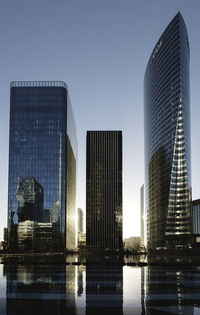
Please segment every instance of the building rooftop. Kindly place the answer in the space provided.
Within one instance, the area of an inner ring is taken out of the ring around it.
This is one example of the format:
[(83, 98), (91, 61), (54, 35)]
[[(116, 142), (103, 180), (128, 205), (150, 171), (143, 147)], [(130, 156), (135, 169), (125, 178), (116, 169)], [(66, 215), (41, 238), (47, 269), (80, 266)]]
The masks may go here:
[(12, 81), (10, 84), (11, 89), (13, 87), (62, 87), (66, 89), (67, 89), (67, 84), (63, 81)]

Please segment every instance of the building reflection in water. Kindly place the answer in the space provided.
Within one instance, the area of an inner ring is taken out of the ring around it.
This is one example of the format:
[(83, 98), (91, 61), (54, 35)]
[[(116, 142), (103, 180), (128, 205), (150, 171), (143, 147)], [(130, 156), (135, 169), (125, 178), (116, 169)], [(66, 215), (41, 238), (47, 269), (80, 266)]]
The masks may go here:
[(194, 311), (196, 307), (200, 307), (200, 293), (200, 276), (199, 272), (196, 268), (188, 267), (188, 269), (180, 269), (173, 267), (160, 267), (151, 266), (147, 267), (143, 267), (141, 274), (141, 294), (142, 314), (182, 314), (189, 315), (196, 314)]
[(69, 265), (37, 265), (26, 266), (21, 264), (15, 265), (5, 264), (4, 269), (7, 279), (7, 292), (6, 297), (7, 311), (6, 315), (27, 315), (54, 314), (60, 315), (69, 313), (70, 314), (76, 314), (76, 297), (77, 281), (76, 277), (77, 273), (76, 270), (77, 266)]
[(80, 296), (83, 294), (83, 273), (85, 270), (85, 266), (82, 266), (82, 265), (78, 267), (78, 274), (77, 279), (78, 277), (77, 282), (78, 280), (77, 285), (77, 295)]
[[(200, 267), (186, 267), (154, 266), (142, 267), (141, 270), (136, 267), (123, 266), (114, 258), (107, 261), (92, 261), (87, 259), (86, 266), (78, 266), (73, 264), (74, 258), (71, 264), (37, 264), (28, 265), (4, 263), (4, 274), (7, 280), (6, 303), (2, 302), (7, 307), (3, 314), (10, 315), (35, 315), (54, 314), (58, 315), (69, 314), (76, 315), (85, 314), (89, 315), (108, 314), (124, 315), (135, 314), (149, 315), (153, 314), (177, 314), (194, 315), (199, 313), (200, 307)], [(140, 299), (136, 289), (140, 284), (140, 277), (136, 271), (141, 271), (141, 308), (137, 306)], [(123, 279), (123, 267), (126, 271)]]
[(116, 263), (114, 258), (112, 262), (100, 261), (97, 263), (93, 263), (89, 260), (87, 260), (86, 277), (86, 315), (103, 314), (107, 314), (112, 312), (114, 314), (123, 314), (123, 268), (120, 263)]

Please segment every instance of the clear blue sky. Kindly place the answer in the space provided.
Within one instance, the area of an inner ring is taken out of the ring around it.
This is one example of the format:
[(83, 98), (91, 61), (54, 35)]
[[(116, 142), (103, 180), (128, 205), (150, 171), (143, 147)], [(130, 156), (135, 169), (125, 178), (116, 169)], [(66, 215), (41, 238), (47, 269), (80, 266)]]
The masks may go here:
[(200, 198), (200, 148), (199, 144), (200, 126), (199, 122), (200, 110), (199, 102), (200, 44), (199, 36), (200, 24), (200, 0), (75, 0), (1, 0), (0, 5), (0, 131), (0, 145), (1, 149), (0, 162), (1, 171), (0, 182), (0, 238), (1, 240), (3, 227), (7, 225), (7, 193), (9, 118), (9, 83), (14, 80), (64, 80), (68, 85), (76, 122), (79, 147), (77, 201), (77, 207), (85, 209), (85, 142), (86, 130), (103, 130), (115, 129), (123, 131), (124, 225), (124, 237), (140, 234), (140, 199), (139, 192), (144, 180), (143, 135), (143, 80), (145, 68), (154, 46), (167, 25), (176, 13), (180, 10), (186, 23), (189, 35), (191, 54), (191, 116), (192, 138), (192, 169), (193, 199)]

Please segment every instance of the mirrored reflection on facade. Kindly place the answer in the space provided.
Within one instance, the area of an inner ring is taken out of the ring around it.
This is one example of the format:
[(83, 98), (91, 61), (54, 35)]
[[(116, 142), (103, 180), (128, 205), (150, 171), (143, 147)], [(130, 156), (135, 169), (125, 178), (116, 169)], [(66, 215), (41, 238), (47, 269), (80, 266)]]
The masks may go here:
[(107, 314), (112, 312), (114, 314), (123, 314), (123, 269), (122, 265), (115, 263), (113, 258), (113, 265), (105, 261), (99, 261), (99, 263), (94, 263), (93, 264), (91, 260), (87, 260), (86, 277), (86, 314)]
[(168, 195), (166, 192), (169, 187), (170, 180), (168, 175), (170, 171), (170, 165), (166, 163), (165, 156), (166, 151), (165, 151), (164, 147), (160, 147), (153, 155), (149, 163), (148, 175), (149, 181), (148, 192), (149, 208), (147, 214), (147, 228), (148, 242), (152, 245), (150, 246), (158, 247), (162, 244), (165, 245), (165, 232), (166, 218), (167, 214), (166, 209), (168, 202)]
[(196, 314), (195, 311), (196, 310), (200, 311), (200, 279), (199, 268), (190, 267), (187, 269), (172, 267), (165, 268), (161, 267), (150, 266), (142, 268), (141, 281), (141, 294), (142, 314), (182, 314), (189, 315)]
[(6, 264), (4, 267), (4, 271), (6, 275), (7, 279), (6, 307), (7, 315), (23, 315), (28, 314), (32, 315), (39, 314), (76, 314), (76, 289), (77, 277), (76, 266), (70, 265), (62, 265), (58, 266), (52, 265), (51, 266), (43, 265), (38, 266), (34, 265), (30, 266), (20, 265), (13, 265)]
[(16, 197), (18, 201), (18, 208), (17, 213), (18, 217), (17, 236), (17, 241), (18, 249), (24, 251), (28, 249), (41, 250), (45, 250), (52, 247), (52, 223), (50, 219), (50, 211), (43, 208), (44, 200), (44, 191), (42, 186), (32, 177), (30, 178), (19, 178), (19, 182), (17, 188)]
[(145, 72), (144, 83), (144, 125), (145, 147), (145, 199), (147, 218), (147, 245), (149, 249), (154, 249), (162, 247), (175, 248), (191, 246), (192, 220), (190, 205), (191, 199), (191, 167), (190, 132), (190, 102), (189, 73), (190, 53), (188, 36), (186, 26), (182, 16), (179, 11), (166, 28), (157, 43), (151, 55)]
[(75, 125), (69, 97), (67, 87), (64, 82), (56, 81), (48, 82), (11, 82), (10, 111), (10, 131), (9, 154), (9, 179), (8, 202), (8, 246), (11, 251), (39, 251), (72, 249), (76, 247), (76, 223), (75, 219), (76, 209), (76, 167), (77, 145)]

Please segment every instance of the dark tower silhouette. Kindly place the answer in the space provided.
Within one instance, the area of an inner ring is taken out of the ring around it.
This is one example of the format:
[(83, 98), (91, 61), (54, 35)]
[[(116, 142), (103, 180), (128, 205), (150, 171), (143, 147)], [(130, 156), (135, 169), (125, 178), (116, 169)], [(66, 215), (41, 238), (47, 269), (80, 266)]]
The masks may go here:
[(86, 194), (86, 238), (87, 246), (96, 249), (118, 249), (122, 248), (122, 131), (87, 131), (87, 147)]

